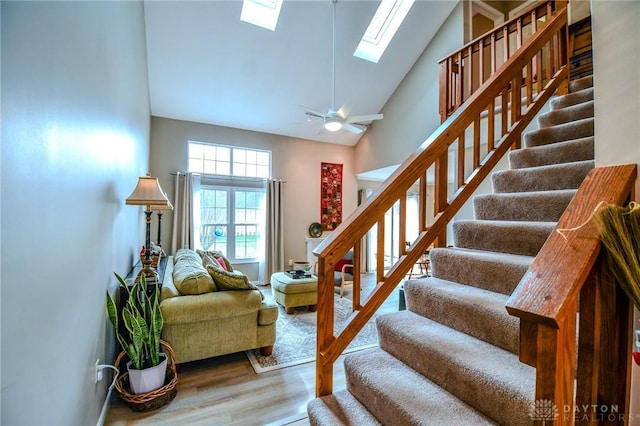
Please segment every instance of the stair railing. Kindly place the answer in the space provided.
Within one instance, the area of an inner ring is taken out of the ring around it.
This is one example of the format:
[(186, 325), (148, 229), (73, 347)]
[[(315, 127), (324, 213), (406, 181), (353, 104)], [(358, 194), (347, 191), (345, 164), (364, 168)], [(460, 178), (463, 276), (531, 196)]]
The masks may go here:
[[(567, 1), (539, 1), (518, 16), (491, 30), (439, 61), (440, 75), (440, 98), (439, 109), (442, 121), (448, 117), (458, 108), (523, 45), (526, 39), (543, 27), (545, 23), (555, 10), (566, 6)], [(530, 72), (531, 78), (527, 80), (526, 87), (530, 98), (532, 92), (542, 90), (545, 83), (543, 78), (544, 73), (543, 69), (550, 62), (541, 54), (533, 58), (531, 64), (532, 68)], [(554, 56), (560, 52), (551, 49), (547, 54)]]
[[(523, 131), (547, 101), (568, 80), (567, 39), (567, 12), (565, 7), (548, 19), (546, 25), (534, 34), (474, 93), (405, 161), (401, 164), (395, 172), (327, 238), (313, 252), (318, 258), (318, 314), (316, 380), (316, 396), (332, 394), (333, 382), (333, 364), (348, 345), (388, 297), (427, 248), (435, 242), (437, 246), (446, 246), (446, 226), (509, 149), (518, 145)], [(353, 302), (355, 311), (334, 336), (334, 266), (350, 249), (354, 249), (354, 258), (359, 259), (363, 246), (362, 241), (374, 226), (377, 243), (377, 285), (361, 304), (360, 297), (360, 264), (356, 260), (354, 270)], [(400, 211), (398, 260), (384, 273), (385, 214), (398, 202)], [(417, 238), (406, 247), (406, 193), (416, 188), (419, 196), (419, 221)], [(549, 60), (548, 66), (543, 69), (545, 84), (535, 95), (522, 85), (533, 79), (533, 60), (541, 55)], [(427, 188), (433, 184), (434, 200), (434, 220), (427, 224)], [(496, 126), (496, 99), (500, 99), (501, 115), (508, 117), (503, 126)], [(480, 156), (482, 139), (486, 141), (484, 158)]]
[(547, 408), (546, 417), (536, 419), (542, 422), (552, 420), (557, 424), (587, 423), (592, 424), (625, 424), (629, 405), (629, 389), (631, 366), (632, 303), (616, 283), (600, 254), (600, 242), (591, 217), (600, 202), (625, 205), (634, 197), (634, 185), (637, 175), (636, 164), (593, 169), (588, 175), (559, 221), (557, 229), (568, 229), (561, 234), (554, 232), (547, 240), (507, 303), (507, 312), (520, 318), (520, 360), (536, 368), (536, 405)]

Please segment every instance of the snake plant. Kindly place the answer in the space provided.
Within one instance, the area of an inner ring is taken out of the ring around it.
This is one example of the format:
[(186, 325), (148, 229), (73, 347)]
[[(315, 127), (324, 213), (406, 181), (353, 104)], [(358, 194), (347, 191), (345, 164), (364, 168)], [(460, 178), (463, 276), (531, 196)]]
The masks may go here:
[[(159, 301), (160, 297), (158, 285), (156, 284), (150, 294), (146, 292), (147, 286), (144, 274), (139, 277), (132, 286), (128, 286), (122, 277), (115, 273), (121, 289), (120, 296), (126, 298), (119, 303), (122, 308), (119, 316), (116, 303), (107, 290), (106, 308), (108, 317), (114, 329), (118, 341), (132, 362), (133, 368), (139, 370), (155, 366), (160, 363), (160, 340), (163, 323), (163, 319)], [(122, 334), (118, 324), (121, 319), (124, 327)]]

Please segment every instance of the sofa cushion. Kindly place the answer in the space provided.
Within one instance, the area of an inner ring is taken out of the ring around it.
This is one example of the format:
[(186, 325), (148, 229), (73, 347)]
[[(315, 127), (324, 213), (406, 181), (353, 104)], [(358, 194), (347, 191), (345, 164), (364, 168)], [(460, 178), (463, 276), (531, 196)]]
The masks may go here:
[(181, 296), (180, 292), (175, 288), (173, 281), (173, 273), (174, 257), (170, 256), (167, 260), (167, 265), (165, 271), (164, 280), (162, 284), (161, 295), (161, 301), (169, 298)]
[(214, 261), (207, 264), (206, 269), (215, 283), (217, 288), (222, 291), (241, 290), (259, 290), (259, 288), (248, 280), (248, 277), (244, 274), (238, 271), (231, 272), (224, 270), (218, 265), (216, 267), (215, 261)]
[(251, 314), (256, 315), (262, 303), (260, 291), (218, 291), (195, 296), (184, 296), (163, 300), (160, 306), (162, 312), (165, 325), (185, 323), (197, 323), (226, 318)]
[(197, 295), (212, 292), (217, 290), (216, 286), (211, 276), (202, 265), (201, 260), (197, 254), (195, 258), (183, 254), (181, 257), (177, 257), (174, 266), (173, 277), (174, 285), (182, 295)]
[(180, 261), (184, 259), (191, 259), (197, 261), (201, 261), (200, 257), (196, 251), (190, 249), (184, 248), (182, 248), (177, 250), (176, 254), (174, 256), (174, 263), (178, 263)]

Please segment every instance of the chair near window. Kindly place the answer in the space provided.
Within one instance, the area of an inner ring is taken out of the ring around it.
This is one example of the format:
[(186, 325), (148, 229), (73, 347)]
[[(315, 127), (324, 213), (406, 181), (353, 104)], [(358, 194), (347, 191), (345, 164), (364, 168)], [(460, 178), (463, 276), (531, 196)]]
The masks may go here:
[[(354, 278), (353, 276), (354, 268), (353, 260), (354, 254), (352, 249), (342, 259), (337, 262), (334, 271), (334, 285), (340, 289), (339, 292), (341, 298), (344, 297), (344, 291), (346, 287), (353, 286)], [(317, 275), (317, 261), (314, 265), (314, 270)]]
[[(430, 251), (433, 247), (433, 243), (420, 257), (409, 271), (408, 279), (412, 279), (413, 275), (418, 273), (414, 272), (415, 267), (418, 266), (419, 272), (419, 277), (430, 277), (430, 260), (429, 255)], [(407, 242), (407, 246), (411, 243)]]

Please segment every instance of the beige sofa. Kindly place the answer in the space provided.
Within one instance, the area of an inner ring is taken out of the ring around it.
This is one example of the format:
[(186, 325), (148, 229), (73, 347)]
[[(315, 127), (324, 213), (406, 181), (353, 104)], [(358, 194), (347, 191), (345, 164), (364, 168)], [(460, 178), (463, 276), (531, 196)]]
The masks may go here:
[[(160, 305), (164, 320), (162, 338), (168, 342), (174, 350), (177, 364), (242, 351), (260, 348), (263, 355), (270, 355), (276, 338), (276, 322), (278, 315), (278, 307), (272, 299), (265, 299), (257, 287), (250, 283), (243, 274), (233, 271), (229, 262), (221, 256), (216, 256), (214, 252), (204, 253), (180, 248), (175, 256), (168, 258), (162, 289), (162, 300)], [(224, 263), (223, 259), (226, 263), (227, 270), (218, 266)], [(217, 263), (213, 264), (215, 256)]]

